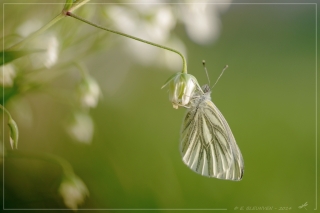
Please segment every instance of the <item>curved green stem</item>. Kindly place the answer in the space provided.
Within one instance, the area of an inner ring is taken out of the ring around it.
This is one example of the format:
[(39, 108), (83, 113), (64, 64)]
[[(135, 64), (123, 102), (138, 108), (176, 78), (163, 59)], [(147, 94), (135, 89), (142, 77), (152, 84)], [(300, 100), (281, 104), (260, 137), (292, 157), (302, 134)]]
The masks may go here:
[(185, 73), (187, 73), (187, 65), (186, 60), (182, 53), (174, 49), (161, 45), (148, 41), (132, 36), (121, 32), (109, 29), (93, 23), (82, 18), (77, 16), (69, 11), (65, 14), (68, 16), (72, 17), (81, 21), (88, 24), (103, 30), (117, 34), (123, 36), (139, 41), (145, 43), (158, 47), (164, 49), (171, 51), (178, 54), (182, 58), (183, 64), (182, 72)]
[[(61, 11), (63, 12), (59, 14), (48, 23), (39, 29), (23, 40), (7, 49), (8, 50), (16, 50), (21, 48), (21, 47), (41, 34), (56, 23), (66, 16), (65, 11)], [(79, 2), (74, 4), (69, 10), (69, 11), (73, 11), (77, 9), (85, 4), (91, 0), (80, 0)]]
[(8, 115), (9, 119), (12, 119), (12, 117), (8, 110), (3, 106), (0, 104), (0, 108)]
[(21, 151), (6, 151), (5, 154), (5, 158), (22, 158), (37, 159), (42, 160), (56, 164), (57, 164), (62, 167), (61, 168), (64, 175), (69, 176), (67, 175), (72, 175), (74, 172), (72, 167), (69, 162), (62, 158), (58, 156), (52, 154), (46, 153), (41, 153)]
[(86, 78), (84, 77), (88, 76), (88, 72), (84, 65), (81, 63), (77, 61), (76, 61), (72, 63), (74, 64), (73, 65), (78, 69), (80, 73), (82, 78)]
[(24, 45), (32, 40), (36, 37), (41, 34), (57, 22), (61, 19), (65, 17), (62, 13), (61, 13), (53, 19), (52, 20), (37, 31), (33, 33), (29, 36), (23, 40), (7, 49), (8, 50), (15, 50), (19, 49)]

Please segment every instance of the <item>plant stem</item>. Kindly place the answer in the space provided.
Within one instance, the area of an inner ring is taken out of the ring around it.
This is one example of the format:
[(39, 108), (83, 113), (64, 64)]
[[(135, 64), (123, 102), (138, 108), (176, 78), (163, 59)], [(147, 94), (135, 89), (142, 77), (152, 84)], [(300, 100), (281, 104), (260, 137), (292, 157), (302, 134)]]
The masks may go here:
[(36, 37), (45, 31), (61, 19), (65, 17), (62, 13), (61, 13), (44, 26), (37, 31), (33, 33), (29, 36), (23, 40), (7, 49), (8, 50), (15, 50), (19, 49), (24, 45), (35, 38)]
[(81, 63), (77, 61), (73, 62), (73, 64), (79, 71), (83, 80), (85, 78), (88, 76), (88, 72), (86, 68), (85, 70), (85, 66)]
[(21, 151), (6, 151), (5, 154), (5, 158), (20, 158), (37, 159), (42, 160), (56, 164), (60, 165), (62, 169), (63, 174), (64, 174), (67, 176), (73, 174), (73, 169), (69, 162), (62, 158), (58, 156), (52, 154), (46, 153), (41, 153)]
[(0, 108), (8, 115), (9, 119), (12, 119), (12, 117), (8, 110), (3, 106), (0, 104)]
[[(21, 48), (24, 45), (47, 30), (49, 28), (66, 16), (65, 13), (65, 11), (61, 11), (63, 12), (59, 14), (48, 23), (42, 27), (38, 30), (33, 33), (23, 40), (14, 45), (7, 49), (8, 50), (17, 50)], [(76, 3), (71, 7), (69, 11), (73, 11), (84, 5), (86, 3), (90, 1), (91, 0), (82, 0), (77, 3)]]
[(117, 34), (123, 36), (139, 41), (145, 43), (158, 47), (164, 49), (171, 51), (178, 54), (180, 56), (181, 56), (183, 63), (182, 71), (183, 73), (187, 73), (187, 65), (186, 60), (182, 53), (174, 49), (161, 45), (148, 41), (132, 36), (121, 32), (109, 29), (93, 23), (82, 18), (77, 16), (69, 11), (65, 14), (68, 16), (72, 17), (81, 21), (88, 24), (103, 30)]

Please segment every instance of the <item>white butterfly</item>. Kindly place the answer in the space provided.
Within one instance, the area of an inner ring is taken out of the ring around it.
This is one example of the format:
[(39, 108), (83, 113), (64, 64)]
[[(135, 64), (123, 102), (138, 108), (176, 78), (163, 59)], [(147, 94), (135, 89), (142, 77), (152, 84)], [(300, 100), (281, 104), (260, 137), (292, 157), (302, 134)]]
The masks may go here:
[(190, 104), (186, 115), (182, 125), (180, 143), (180, 149), (184, 163), (194, 171), (204, 176), (212, 177), (229, 180), (238, 181), (242, 179), (244, 171), (244, 162), (239, 148), (236, 143), (235, 139), (227, 122), (221, 113), (211, 100), (211, 91), (209, 85), (204, 85), (201, 90), (197, 89), (190, 99)]

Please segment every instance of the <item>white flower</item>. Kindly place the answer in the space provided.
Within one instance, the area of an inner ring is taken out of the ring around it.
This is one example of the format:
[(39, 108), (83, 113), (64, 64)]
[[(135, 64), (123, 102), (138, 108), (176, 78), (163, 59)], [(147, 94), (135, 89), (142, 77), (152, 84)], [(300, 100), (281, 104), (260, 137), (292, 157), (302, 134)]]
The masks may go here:
[(79, 142), (87, 144), (91, 142), (94, 130), (94, 124), (91, 117), (87, 113), (83, 112), (74, 112), (71, 120), (66, 130), (72, 138)]
[[(188, 36), (195, 42), (203, 45), (216, 40), (219, 36), (221, 24), (220, 19), (220, 14), (229, 8), (231, 0), (224, 0), (223, 4), (211, 4), (204, 2), (200, 3), (202, 4), (188, 4), (181, 6), (181, 13), (180, 18), (185, 25)], [(193, 2), (196, 3), (198, 2), (194, 0)], [(192, 3), (192, 2), (187, 2)]]
[(22, 24), (16, 29), (16, 32), (23, 37), (26, 37), (37, 30), (41, 28), (42, 24), (41, 20), (39, 19), (29, 19)]
[(57, 38), (54, 34), (47, 34), (39, 36), (39, 37), (28, 44), (28, 48), (32, 48), (32, 50), (43, 50), (38, 53), (31, 54), (30, 57), (32, 64), (35, 69), (40, 68), (44, 66), (47, 68), (50, 68), (57, 63), (58, 59), (59, 51), (59, 42)]
[[(57, 61), (59, 52), (59, 43), (57, 37), (53, 34), (48, 33), (50, 34), (45, 34), (40, 36), (36, 39), (35, 39), (27, 46), (33, 50), (44, 50), (39, 53), (31, 55), (31, 59), (33, 63), (33, 65), (37, 68), (44, 65), (45, 67), (49, 68), (53, 66)], [(37, 19), (33, 19), (25, 22), (17, 28), (16, 32), (23, 37), (26, 37), (37, 30), (41, 28), (42, 23), (41, 20)]]
[(178, 73), (169, 78), (168, 80), (162, 88), (168, 85), (169, 85), (169, 99), (172, 103), (173, 104), (173, 108), (178, 109), (179, 106), (186, 107), (188, 107), (193, 94), (196, 89), (200, 87), (195, 77), (189, 74), (183, 73)]
[(49, 68), (53, 66), (57, 61), (58, 57), (59, 45), (59, 43), (56, 37), (54, 36), (50, 36), (47, 41), (47, 50), (45, 54), (45, 58), (43, 62), (46, 67)]
[(80, 94), (80, 98), (81, 104), (85, 107), (93, 108), (96, 107), (97, 104), (101, 95), (101, 91), (99, 86), (95, 79), (89, 76), (85, 76), (79, 86)]
[[(161, 44), (166, 44), (170, 37), (171, 30), (175, 27), (176, 21), (172, 10), (170, 6), (166, 5), (134, 4), (130, 7), (108, 6), (106, 10), (108, 16), (114, 24), (114, 26), (118, 28), (118, 30), (146, 40)], [(129, 54), (133, 56), (135, 60), (142, 64), (147, 65), (153, 64), (155, 60), (159, 58), (159, 54), (161, 54), (165, 50), (143, 43), (135, 41), (131, 39), (124, 39), (123, 42), (125, 42), (125, 49)]]
[(14, 79), (16, 75), (15, 69), (13, 65), (11, 64), (6, 64), (0, 67), (0, 85), (4, 87), (12, 87), (13, 85)]
[(76, 210), (78, 209), (78, 205), (81, 205), (86, 197), (89, 196), (89, 192), (86, 186), (80, 178), (75, 175), (70, 175), (72, 176), (64, 177), (62, 182), (59, 188), (59, 192), (63, 199), (66, 206), (71, 209)]

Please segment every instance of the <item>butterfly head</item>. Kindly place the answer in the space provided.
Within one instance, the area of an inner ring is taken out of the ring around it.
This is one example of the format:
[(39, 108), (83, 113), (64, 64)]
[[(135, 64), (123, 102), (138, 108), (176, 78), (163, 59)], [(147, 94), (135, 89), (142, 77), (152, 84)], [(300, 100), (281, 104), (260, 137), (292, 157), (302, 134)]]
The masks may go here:
[(206, 84), (201, 87), (201, 88), (204, 93), (208, 93), (211, 92), (210, 86), (207, 84)]

